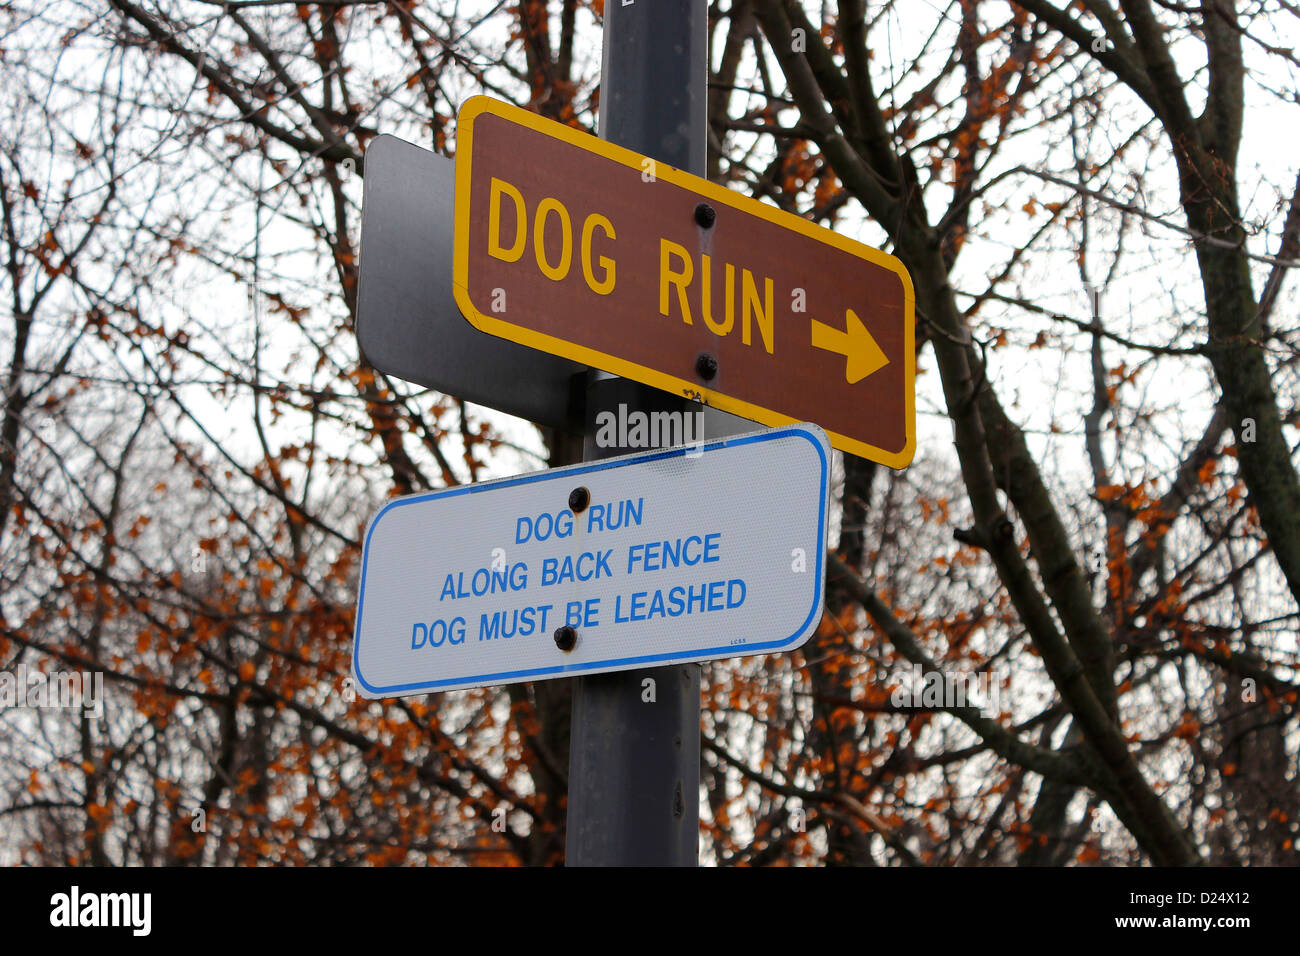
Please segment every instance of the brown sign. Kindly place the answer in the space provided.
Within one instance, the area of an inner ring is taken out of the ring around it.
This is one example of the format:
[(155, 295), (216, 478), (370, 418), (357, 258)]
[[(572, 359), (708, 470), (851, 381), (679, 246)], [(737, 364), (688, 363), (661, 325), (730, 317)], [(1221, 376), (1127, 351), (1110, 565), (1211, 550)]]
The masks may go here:
[(898, 259), (775, 208), (594, 137), (486, 97), (474, 97), (461, 109), (458, 136), (453, 285), (462, 314), (479, 330), (672, 392), (771, 426), (809, 420), (825, 428), (834, 447), (900, 469), (912, 460), (915, 444), (914, 381), (914, 296), (910, 279)]

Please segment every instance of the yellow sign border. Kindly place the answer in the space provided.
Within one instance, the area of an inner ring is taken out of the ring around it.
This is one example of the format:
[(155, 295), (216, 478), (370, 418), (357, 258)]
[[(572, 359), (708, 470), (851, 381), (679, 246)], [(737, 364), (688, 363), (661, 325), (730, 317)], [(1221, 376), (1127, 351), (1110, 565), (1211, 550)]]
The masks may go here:
[[(498, 317), (480, 312), (470, 299), (468, 287), (470, 204), (474, 119), (483, 114), (492, 115), (641, 172), (645, 156), (488, 96), (478, 95), (467, 100), (460, 109), (457, 134), (453, 285), (456, 302), (465, 318), (480, 331), (685, 397), (769, 426), (796, 424), (803, 420), (588, 347), (510, 323)], [(904, 287), (904, 331), (905, 445), (899, 452), (883, 449), (826, 429), (833, 447), (896, 469), (906, 467), (915, 455), (915, 297), (913, 284), (903, 264), (895, 257), (779, 209), (655, 160), (654, 179), (675, 185), (687, 191), (836, 248), (896, 273)]]

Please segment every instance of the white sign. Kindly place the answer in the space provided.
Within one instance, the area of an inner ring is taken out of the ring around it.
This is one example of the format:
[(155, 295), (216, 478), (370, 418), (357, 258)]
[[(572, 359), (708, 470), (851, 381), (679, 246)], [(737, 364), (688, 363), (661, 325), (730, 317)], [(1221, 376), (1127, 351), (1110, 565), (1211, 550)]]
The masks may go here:
[(353, 655), (353, 676), (363, 697), (379, 698), (792, 650), (805, 642), (818, 624), (823, 607), (830, 447), (822, 429), (803, 423), (666, 450), (657, 450), (393, 500), (371, 522), (365, 536)]

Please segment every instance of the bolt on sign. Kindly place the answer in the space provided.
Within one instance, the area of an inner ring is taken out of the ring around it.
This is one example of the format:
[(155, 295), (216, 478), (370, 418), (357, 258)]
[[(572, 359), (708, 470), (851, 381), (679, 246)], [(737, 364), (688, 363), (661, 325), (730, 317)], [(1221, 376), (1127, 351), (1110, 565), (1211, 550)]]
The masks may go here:
[(801, 424), (394, 499), (372, 519), (365, 535), (354, 641), (353, 678), (364, 697), (379, 698), (793, 650), (806, 641), (819, 623), (823, 607), (830, 447), (820, 427)]
[(600, 369), (769, 425), (815, 420), (841, 450), (900, 469), (912, 461), (915, 445), (914, 292), (909, 276), (898, 259), (790, 214), (616, 145), (487, 97), (473, 97), (461, 109), (458, 132), (453, 279), (455, 299), (467, 320), (483, 332)]

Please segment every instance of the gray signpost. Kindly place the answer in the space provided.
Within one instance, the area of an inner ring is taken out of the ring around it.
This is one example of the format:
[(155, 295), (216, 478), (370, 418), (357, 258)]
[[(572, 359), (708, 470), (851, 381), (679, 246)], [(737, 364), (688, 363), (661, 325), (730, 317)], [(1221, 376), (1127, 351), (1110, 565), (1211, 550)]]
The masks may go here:
[[(642, 449), (597, 441), (600, 414), (702, 413), (706, 439), (752, 431), (754, 424), (669, 393), (578, 365), (571, 361), (480, 331), (458, 314), (452, 288), (453, 167), (449, 161), (391, 137), (380, 137), (367, 153), (357, 337), (369, 362), (391, 374), (558, 428), (584, 427), (584, 459), (591, 461)], [(700, 672), (698, 663), (582, 676), (574, 680), (566, 858), (567, 865), (696, 865), (698, 861), (698, 804), (700, 768)], [(706, 153), (707, 5), (700, 0), (610, 0), (605, 9), (600, 118), (601, 137), (653, 160), (696, 175), (704, 174)], [(703, 201), (687, 213), (694, 239), (683, 239), (693, 255), (710, 250), (715, 210)], [(704, 382), (718, 374), (717, 358), (705, 352), (685, 359)], [(359, 609), (356, 655), (362, 657), (363, 617)], [(375, 687), (375, 696), (416, 690)], [(656, 188), (652, 170), (643, 188)]]
[[(698, 862), (698, 809), (700, 769), (700, 665), (689, 664), (577, 678), (574, 683), (568, 805), (566, 864), (572, 866), (640, 865), (695, 866)], [(605, 6), (600, 116), (601, 137), (697, 175), (704, 175), (706, 160), (707, 74), (707, 5), (700, 0), (617, 0)], [(619, 454), (627, 449), (596, 447), (594, 421), (601, 411), (682, 411), (699, 408), (679, 398), (627, 380), (593, 372), (588, 381), (584, 456), (587, 460)]]

